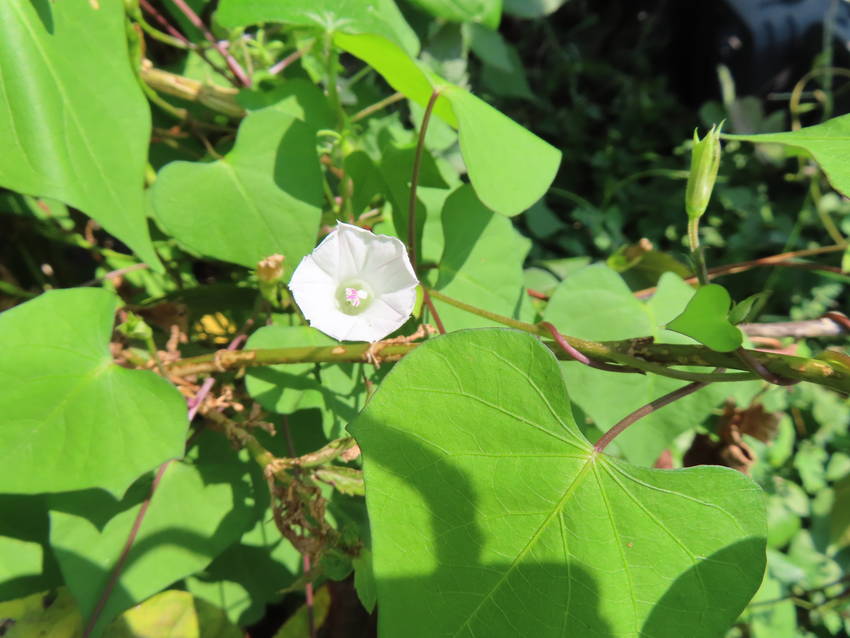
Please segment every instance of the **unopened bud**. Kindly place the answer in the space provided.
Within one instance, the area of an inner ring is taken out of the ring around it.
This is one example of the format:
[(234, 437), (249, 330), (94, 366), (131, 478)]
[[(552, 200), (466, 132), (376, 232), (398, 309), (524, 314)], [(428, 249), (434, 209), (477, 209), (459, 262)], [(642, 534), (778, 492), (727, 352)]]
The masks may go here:
[(117, 330), (126, 337), (135, 339), (144, 340), (151, 338), (153, 334), (149, 325), (139, 316), (131, 312), (127, 312), (125, 321), (118, 326)]
[(692, 151), (691, 165), (686, 190), (686, 210), (689, 218), (699, 218), (704, 214), (710, 199), (719, 169), (721, 150), (719, 135), (722, 122), (719, 126), (713, 126), (703, 139), (699, 140), (696, 130), (694, 132), (694, 143)]
[(282, 254), (274, 254), (260, 261), (257, 267), (257, 275), (260, 282), (270, 284), (280, 282), (283, 278), (284, 272), (283, 265), (285, 258)]

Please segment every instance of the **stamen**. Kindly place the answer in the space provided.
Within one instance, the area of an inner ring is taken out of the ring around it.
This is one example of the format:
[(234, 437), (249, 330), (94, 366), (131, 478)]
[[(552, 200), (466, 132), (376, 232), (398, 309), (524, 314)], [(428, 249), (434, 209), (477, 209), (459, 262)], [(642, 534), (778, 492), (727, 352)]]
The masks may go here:
[(350, 287), (345, 289), (345, 299), (351, 306), (356, 308), (360, 306), (361, 301), (368, 297), (367, 291), (360, 289)]

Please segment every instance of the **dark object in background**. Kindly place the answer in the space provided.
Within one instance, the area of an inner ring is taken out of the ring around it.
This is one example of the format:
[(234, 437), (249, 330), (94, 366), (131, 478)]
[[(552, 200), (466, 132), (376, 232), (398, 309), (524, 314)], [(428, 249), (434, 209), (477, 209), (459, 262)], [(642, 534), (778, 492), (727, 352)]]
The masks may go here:
[(721, 97), (716, 68), (722, 63), (730, 69), (738, 96), (751, 95), (764, 97), (771, 92), (789, 92), (798, 80), (814, 66), (817, 56), (823, 52), (825, 30), (831, 30), (833, 66), (846, 66), (850, 64), (850, 3), (843, 0), (696, 0), (689, 2), (673, 2), (667, 5), (672, 14), (673, 31), (670, 64), (675, 86), (682, 101), (695, 108), (708, 100)]

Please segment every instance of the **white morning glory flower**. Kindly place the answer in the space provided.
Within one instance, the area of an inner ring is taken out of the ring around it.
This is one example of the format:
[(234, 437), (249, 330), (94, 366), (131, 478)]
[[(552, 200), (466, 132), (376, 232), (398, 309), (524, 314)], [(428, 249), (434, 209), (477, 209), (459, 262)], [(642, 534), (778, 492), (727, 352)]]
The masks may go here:
[(291, 278), (289, 286), (296, 303), (311, 326), (339, 340), (364, 341), (372, 342), (380, 340), (400, 327), (407, 321), (414, 307), (418, 282), (408, 257), (405, 245), (397, 238), (373, 233), (350, 224), (341, 223), (308, 255), (302, 259)]

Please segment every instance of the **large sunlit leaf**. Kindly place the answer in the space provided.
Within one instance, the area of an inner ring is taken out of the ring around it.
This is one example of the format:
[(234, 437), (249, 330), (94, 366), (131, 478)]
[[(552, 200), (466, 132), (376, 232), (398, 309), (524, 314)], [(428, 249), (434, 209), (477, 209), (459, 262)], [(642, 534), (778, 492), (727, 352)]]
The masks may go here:
[(595, 452), (576, 427), (556, 359), (535, 337), (503, 328), (457, 332), (424, 343), (391, 371), (351, 429), (363, 451), (382, 637), (485, 636), (489, 638), (595, 636), (712, 637), (722, 635), (759, 586), (764, 568), (765, 518), (762, 492), (750, 479), (730, 469), (710, 466), (674, 471), (640, 468)]
[(315, 132), (303, 122), (272, 107), (250, 114), (240, 125), (236, 145), (224, 158), (212, 163), (177, 161), (169, 164), (161, 170), (153, 189), (153, 202), (157, 217), (164, 229), (182, 244), (204, 255), (253, 268), (259, 260), (275, 253), (284, 254), (289, 274), (315, 244), (322, 202), (321, 173), (315, 148)]
[[(657, 341), (672, 343), (695, 343), (686, 337), (660, 328), (681, 313), (693, 295), (693, 290), (676, 275), (669, 273), (662, 276), (656, 293), (648, 303), (637, 301), (619, 274), (605, 266), (597, 265), (582, 269), (567, 276), (555, 291), (544, 313), (544, 319), (555, 324), (562, 333), (579, 338), (603, 341), (652, 336)], [(742, 405), (760, 388), (758, 382), (737, 382), (710, 385), (643, 418), (639, 424), (625, 431), (617, 440), (621, 452), (629, 461), (641, 465), (651, 465), (677, 435), (700, 424), (727, 396), (734, 396)], [(631, 412), (687, 382), (653, 375), (614, 374), (574, 363), (563, 363), (563, 373), (569, 387), (582, 388), (581, 392), (574, 392), (572, 398), (595, 423), (600, 430), (605, 431)]]
[(799, 148), (809, 152), (820, 165), (833, 187), (846, 196), (850, 196), (850, 165), (847, 148), (850, 143), (850, 115), (844, 115), (816, 125), (789, 132), (752, 135), (723, 135), (721, 139), (733, 139), (758, 143), (776, 143)]
[(99, 288), (51, 291), (0, 315), (0, 448), (0, 492), (33, 494), (99, 487), (120, 495), (135, 478), (166, 460), (182, 454), (187, 427), (186, 404), (181, 394), (168, 382), (151, 372), (130, 370), (114, 365), (109, 348), (117, 296)]
[[(98, 632), (115, 616), (174, 582), (200, 570), (252, 525), (258, 514), (255, 509), (246, 465), (238, 461), (223, 437), (213, 434), (202, 438), (200, 455), (195, 463), (174, 462), (166, 470), (153, 497), (121, 574), (97, 624)], [(120, 503), (98, 491), (85, 491), (51, 497), (50, 540), (66, 583), (70, 588), (84, 617), (88, 619), (103, 592), (141, 506), (140, 501), (149, 494), (150, 481), (141, 481), (135, 484)]]
[[(472, 188), (463, 185), (447, 199), (443, 209), (442, 222), (445, 239), (445, 247), (439, 265), (436, 289), (451, 297), (480, 308), (503, 315), (519, 318), (525, 297), (523, 263), (531, 243), (518, 233), (509, 219), (495, 214), (481, 204)], [(477, 327), (492, 326), (492, 322), (439, 301), (433, 300), (448, 330)]]
[(407, 23), (393, 0), (252, 0), (248, 2), (241, 0), (220, 0), (215, 20), (223, 26), (231, 28), (267, 22), (278, 22), (305, 27), (318, 27), (329, 33), (338, 32), (356, 34), (365, 33), (378, 34), (398, 44), (412, 56), (419, 52), (419, 41), (415, 33)]
[(143, 183), (151, 125), (149, 110), (128, 56), (123, 2), (101, 2), (98, 9), (88, 2), (31, 1), (0, 2), (0, 141), (0, 186), (32, 195), (52, 197), (80, 209), (135, 251), (140, 258), (152, 265), (160, 264), (150, 241), (144, 207)]
[(376, 35), (351, 35), (339, 33), (335, 37), (336, 44), (376, 69), (392, 87), (420, 105), (426, 106), (435, 87), (442, 92), (434, 107), (434, 113), (453, 127), (458, 128), (461, 151), (472, 185), (481, 201), (492, 210), (508, 216), (519, 214), (536, 202), (550, 187), (560, 163), (561, 152), (469, 92), (423, 70), (393, 42)]

